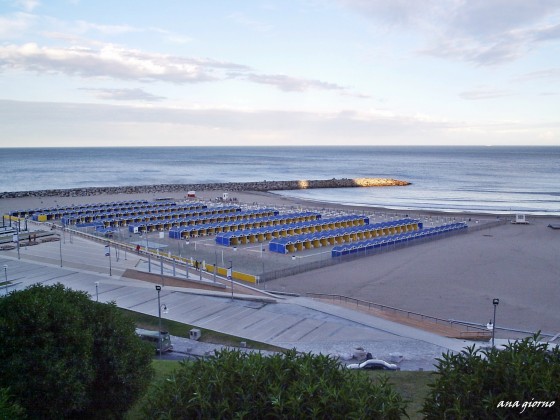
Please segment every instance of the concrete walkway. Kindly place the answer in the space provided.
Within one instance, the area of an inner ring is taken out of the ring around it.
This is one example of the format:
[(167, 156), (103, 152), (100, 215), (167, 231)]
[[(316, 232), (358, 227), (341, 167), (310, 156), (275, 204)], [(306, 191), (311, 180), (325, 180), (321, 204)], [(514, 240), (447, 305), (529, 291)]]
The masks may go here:
[[(403, 360), (400, 364), (402, 370), (433, 369), (434, 359), (447, 350), (459, 351), (471, 342), (448, 338), (350, 309), (302, 297), (245, 296), (234, 289), (234, 299), (231, 298), (231, 289), (226, 291), (204, 291), (179, 287), (164, 286), (160, 293), (160, 300), (169, 310), (165, 318), (253, 340), (306, 352), (330, 354), (346, 359), (351, 357), (356, 348), (360, 347), (377, 357), (387, 360)], [(50, 284), (61, 283), (73, 289), (86, 291), (92, 298), (104, 302), (114, 301), (120, 307), (155, 316), (158, 315), (157, 293), (153, 284), (120, 276), (127, 269), (146, 269), (145, 259), (135, 254), (120, 254), (118, 262), (112, 257), (109, 276), (109, 258), (104, 256), (105, 245), (77, 237), (71, 240), (67, 236), (66, 241), (45, 243), (27, 247), (21, 247), (19, 260), (15, 250), (0, 252), (0, 267), (7, 265), (6, 272), (10, 285), (1, 289), (0, 294), (15, 290), (21, 290), (35, 283)], [(185, 277), (184, 271), (177, 276)]]

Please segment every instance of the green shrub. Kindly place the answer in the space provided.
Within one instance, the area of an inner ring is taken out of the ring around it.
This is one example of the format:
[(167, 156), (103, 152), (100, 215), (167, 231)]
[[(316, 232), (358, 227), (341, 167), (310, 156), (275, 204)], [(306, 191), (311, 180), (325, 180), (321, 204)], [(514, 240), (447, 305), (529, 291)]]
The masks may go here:
[(156, 419), (196, 418), (203, 419), (251, 418), (370, 419), (397, 419), (406, 414), (403, 400), (383, 378), (377, 383), (372, 382), (365, 373), (343, 369), (337, 361), (327, 356), (306, 354), (298, 355), (294, 349), (283, 355), (264, 356), (258, 353), (244, 353), (239, 351), (223, 350), (216, 352), (213, 358), (191, 362), (182, 362), (173, 375), (153, 388), (146, 397), (142, 410), (146, 418)]
[(0, 388), (0, 419), (5, 419), (14, 420), (21, 419), (25, 418), (24, 411), (13, 399), (10, 394), (9, 388)]
[(422, 410), (428, 419), (480, 419), (484, 418), (509, 419), (521, 418), (560, 419), (560, 348), (548, 348), (547, 344), (538, 342), (538, 334), (536, 336), (509, 343), (504, 350), (490, 349), (482, 350), (469, 347), (458, 354), (444, 354), (438, 361), (436, 374), (437, 378), (433, 384), (429, 385), (431, 389)]
[(15, 401), (20, 404), (31, 418), (95, 417), (102, 418), (120, 417), (145, 390), (152, 375), (151, 363), (152, 349), (136, 337), (134, 324), (120, 313), (114, 304), (103, 304), (91, 301), (86, 293), (74, 291), (59, 284), (52, 286), (36, 285), (19, 292), (14, 292), (0, 300), (0, 378), (0, 386), (9, 387)]

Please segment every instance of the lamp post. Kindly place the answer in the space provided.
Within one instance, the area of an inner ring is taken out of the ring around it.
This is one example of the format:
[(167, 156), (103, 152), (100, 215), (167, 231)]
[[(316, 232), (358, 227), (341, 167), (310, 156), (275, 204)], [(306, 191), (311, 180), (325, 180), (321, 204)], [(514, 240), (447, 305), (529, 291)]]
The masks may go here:
[(62, 241), (60, 239), (60, 234), (59, 236), (59, 246), (60, 262), (60, 267), (64, 266), (63, 265), (62, 258)]
[(148, 236), (148, 232), (147, 223), (146, 226), (146, 250), (148, 257), (148, 268), (150, 274), (151, 272), (151, 258), (149, 248)]
[(96, 302), (98, 302), (98, 296), (99, 298), (98, 291), (99, 281), (97, 281), (95, 282), (96, 292)]
[(158, 317), (159, 321), (158, 338), (158, 348), (159, 356), (161, 359), (161, 312), (160, 295), (161, 287), (160, 285), (156, 285), (155, 287), (157, 291), (158, 297)]
[(105, 247), (105, 256), (108, 257), (109, 257), (109, 273), (111, 277), (112, 275), (112, 266), (110, 248), (110, 244), (108, 243)]
[(7, 270), (8, 266), (9, 265), (5, 264), (3, 266), (5, 274), (5, 280), (6, 296), (8, 292), (8, 283)]
[(494, 310), (493, 320), (492, 331), (492, 346), (494, 349), (495, 341), (495, 334), (496, 314), (496, 310), (499, 303), (499, 299), (498, 298), (494, 298), (492, 304), (493, 302)]
[(16, 243), (17, 249), (18, 261), (20, 258), (20, 252), (19, 235), (19, 224), (15, 235), (14, 236)]
[(215, 251), (215, 262), (213, 270), (213, 282), (216, 283), (217, 263), (218, 265), (217, 258), (217, 251)]
[(230, 278), (231, 296), (232, 301), (234, 300), (233, 293), (233, 265), (231, 259), (229, 262), (229, 266), (227, 270), (228, 277)]

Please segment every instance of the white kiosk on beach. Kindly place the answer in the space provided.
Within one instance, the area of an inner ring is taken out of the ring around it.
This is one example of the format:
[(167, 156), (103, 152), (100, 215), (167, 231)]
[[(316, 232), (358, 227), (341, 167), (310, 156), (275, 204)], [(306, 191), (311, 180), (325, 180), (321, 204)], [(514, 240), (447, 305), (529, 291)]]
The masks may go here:
[(512, 223), (517, 224), (526, 224), (530, 223), (526, 220), (525, 214), (516, 214), (516, 216), (515, 221), (512, 221)]

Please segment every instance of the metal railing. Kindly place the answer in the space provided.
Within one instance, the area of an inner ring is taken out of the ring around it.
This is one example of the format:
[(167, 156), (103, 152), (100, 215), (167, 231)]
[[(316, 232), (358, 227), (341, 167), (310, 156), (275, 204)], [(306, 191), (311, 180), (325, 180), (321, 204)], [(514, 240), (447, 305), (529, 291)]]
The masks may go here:
[(315, 293), (309, 292), (306, 296), (322, 299), (327, 299), (340, 302), (355, 304), (357, 308), (364, 307), (370, 309), (376, 309), (383, 312), (387, 312), (411, 319), (415, 320), (432, 322), (436, 324), (454, 328), (458, 330), (462, 329), (469, 333), (489, 333), (485, 326), (471, 325), (454, 321), (455, 320), (444, 319), (398, 308), (346, 296), (334, 294)]

